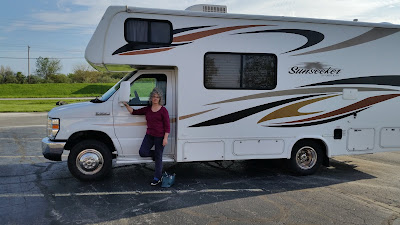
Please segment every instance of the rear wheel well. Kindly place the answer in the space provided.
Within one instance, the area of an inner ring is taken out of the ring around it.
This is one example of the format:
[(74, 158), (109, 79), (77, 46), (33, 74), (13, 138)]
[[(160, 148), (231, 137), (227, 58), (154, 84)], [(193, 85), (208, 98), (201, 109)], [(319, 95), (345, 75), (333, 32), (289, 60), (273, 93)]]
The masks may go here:
[[(318, 144), (321, 148), (323, 154), (323, 158), (322, 165), (326, 166), (327, 168), (329, 165), (329, 159), (327, 149), (326, 143), (320, 139), (312, 138), (303, 138), (305, 139), (301, 139), (296, 142), (295, 145), (300, 142), (305, 141), (312, 141)], [(292, 150), (293, 152), (293, 149)]]
[[(110, 137), (106, 134), (104, 132), (96, 131), (88, 130), (90, 131), (80, 131), (71, 135), (67, 141), (66, 146), (65, 144), (64, 149), (69, 150), (71, 150), (74, 146), (82, 141), (87, 140), (96, 140), (101, 142), (105, 144), (112, 153), (115, 149), (115, 147)], [(115, 158), (115, 156), (112, 157)]]

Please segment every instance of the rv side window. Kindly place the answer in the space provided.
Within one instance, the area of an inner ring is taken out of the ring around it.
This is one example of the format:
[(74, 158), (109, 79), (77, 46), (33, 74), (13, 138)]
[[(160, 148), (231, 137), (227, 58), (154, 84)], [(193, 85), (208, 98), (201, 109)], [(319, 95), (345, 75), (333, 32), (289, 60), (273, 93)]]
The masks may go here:
[(144, 106), (148, 105), (149, 101), (150, 94), (155, 87), (159, 88), (163, 93), (164, 97), (164, 104), (165, 106), (167, 100), (166, 97), (167, 78), (165, 74), (146, 74), (139, 76), (131, 85), (131, 91), (129, 105), (134, 106)]
[(252, 54), (230, 53), (206, 53), (204, 60), (204, 86), (209, 89), (245, 89), (268, 90), (274, 89), (277, 84), (277, 57), (273, 54)]
[(126, 41), (130, 43), (151, 44), (170, 44), (172, 41), (172, 24), (168, 21), (151, 20), (141, 19), (131, 19), (133, 18), (125, 20), (125, 37)]

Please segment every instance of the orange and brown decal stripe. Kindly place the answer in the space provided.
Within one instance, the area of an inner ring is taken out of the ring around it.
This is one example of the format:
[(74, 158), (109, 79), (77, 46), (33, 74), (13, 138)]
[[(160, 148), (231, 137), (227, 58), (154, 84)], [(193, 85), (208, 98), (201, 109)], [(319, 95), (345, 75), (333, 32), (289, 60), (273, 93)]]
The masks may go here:
[(212, 109), (200, 112), (187, 115), (179, 117), (179, 120), (182, 120), (192, 117), (206, 113), (213, 110), (217, 109), (218, 108), (213, 108), (215, 109)]
[(400, 29), (388, 28), (383, 28), (375, 27), (369, 31), (360, 35), (345, 41), (332, 45), (322, 48), (299, 54), (293, 55), (296, 56), (305, 55), (319, 53), (325, 52), (342, 49), (366, 43), (380, 39), (398, 32), (400, 31)]
[(123, 126), (121, 127), (128, 126), (146, 126), (147, 124), (147, 122), (137, 122), (135, 123), (131, 123), (117, 124), (113, 125), (116, 126)]
[(134, 126), (146, 126), (147, 124), (147, 122), (135, 122), (137, 123), (132, 123), (116, 124), (95, 124), (93, 125), (102, 126), (114, 126), (119, 127)]
[(270, 26), (268, 25), (245, 25), (243, 26), (235, 26), (231, 27), (219, 28), (211, 30), (203, 31), (195, 33), (184, 35), (178, 37), (174, 37), (173, 40), (173, 42), (186, 42), (195, 40), (209, 36), (225, 32), (234, 30), (252, 27), (266, 26)]
[(190, 43), (190, 41), (192, 41), (209, 36), (229, 31), (246, 28), (262, 26), (274, 26), (272, 25), (244, 25), (242, 26), (238, 26), (219, 28), (211, 30), (203, 31), (195, 33), (188, 34), (173, 38), (173, 42), (188, 42), (188, 43), (180, 44), (174, 44), (166, 46), (161, 47), (153, 46), (155, 48), (140, 49), (132, 50), (127, 50), (127, 48), (134, 48), (134, 46), (130, 46), (130, 44), (128, 44), (120, 48), (113, 53), (114, 56), (114, 54), (123, 55), (135, 55), (148, 54), (162, 52), (170, 50), (176, 47), (177, 46), (186, 44)]
[(385, 95), (370, 97), (358, 102), (348, 106), (322, 115), (313, 117), (306, 119), (281, 123), (276, 123), (279, 124), (288, 124), (293, 123), (308, 122), (327, 118), (340, 115), (343, 114), (363, 108), (391, 99), (400, 96), (400, 94), (388, 94), (390, 95)]
[[(147, 122), (134, 122), (136, 123), (131, 123), (115, 124), (95, 124), (93, 125), (104, 126), (114, 126), (119, 127), (136, 126), (146, 126), (147, 124)], [(170, 123), (174, 123), (176, 122), (176, 118), (170, 118)]]
[(118, 55), (134, 55), (147, 54), (161, 52), (170, 50), (174, 48), (175, 47), (167, 47), (169, 48), (155, 49), (141, 50), (131, 51), (133, 52), (122, 53)]
[[(250, 95), (220, 101), (207, 104), (205, 105), (211, 105), (241, 101), (245, 101), (255, 99), (286, 96), (293, 95), (302, 95), (306, 94), (327, 93), (333, 93), (335, 92), (340, 93), (343, 91), (343, 87), (325, 87), (321, 88), (317, 87), (318, 88), (309, 88), (293, 89), (269, 92)], [(394, 91), (398, 91), (398, 89), (386, 88), (379, 88), (361, 87), (352, 86), (347, 88), (356, 88), (360, 92), (384, 91), (388, 91), (392, 92)]]
[(279, 109), (271, 113), (264, 117), (260, 120), (257, 122), (260, 123), (274, 119), (291, 117), (307, 115), (319, 113), (322, 111), (317, 112), (313, 112), (303, 113), (299, 112), (299, 109), (307, 105), (320, 101), (330, 98), (338, 96), (339, 95), (334, 95), (332, 96), (326, 96), (308, 100), (296, 103)]
[(314, 95), (302, 96), (286, 99), (273, 102), (271, 102), (261, 105), (256, 106), (242, 110), (234, 112), (215, 118), (190, 126), (191, 127), (204, 127), (209, 126), (220, 125), (237, 121), (265, 110), (276, 107), (281, 105), (300, 100), (307, 98), (311, 98), (322, 95), (320, 94), (318, 95)]

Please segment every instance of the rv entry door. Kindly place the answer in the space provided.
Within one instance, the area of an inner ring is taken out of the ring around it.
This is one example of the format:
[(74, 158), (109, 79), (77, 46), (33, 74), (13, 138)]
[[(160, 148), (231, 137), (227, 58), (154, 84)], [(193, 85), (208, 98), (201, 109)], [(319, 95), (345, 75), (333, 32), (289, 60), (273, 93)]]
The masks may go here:
[[(164, 150), (164, 156), (173, 158), (175, 151), (175, 123), (173, 118), (175, 118), (175, 110), (174, 106), (175, 102), (174, 83), (175, 85), (174, 70), (160, 71), (156, 71), (140, 71), (131, 79), (130, 98), (129, 105), (135, 109), (139, 109), (148, 105), (151, 91), (156, 87), (162, 91), (164, 95), (164, 107), (168, 110), (170, 118), (171, 132), (169, 136), (168, 143)], [(126, 108), (119, 105), (117, 101), (114, 101), (113, 105), (114, 125), (115, 133), (119, 142), (122, 151), (118, 152), (119, 156), (125, 157), (126, 159), (133, 158), (139, 159), (139, 149), (146, 133), (147, 123), (144, 115), (131, 115)]]

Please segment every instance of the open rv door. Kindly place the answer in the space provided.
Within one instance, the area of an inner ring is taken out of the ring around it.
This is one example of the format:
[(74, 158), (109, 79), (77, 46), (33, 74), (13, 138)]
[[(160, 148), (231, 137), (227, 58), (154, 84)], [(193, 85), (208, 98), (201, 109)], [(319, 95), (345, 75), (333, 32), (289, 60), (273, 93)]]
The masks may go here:
[[(164, 161), (171, 161), (175, 158), (176, 140), (176, 124), (174, 119), (176, 114), (175, 109), (175, 71), (171, 70), (149, 70), (145, 71), (138, 71), (130, 80), (130, 89), (129, 104), (132, 108), (137, 109), (148, 106), (149, 96), (154, 87), (159, 88), (164, 94), (165, 103), (164, 107), (168, 110), (170, 118), (171, 132), (168, 139), (168, 144), (164, 150)], [(146, 133), (147, 126), (145, 116), (143, 115), (132, 115), (127, 111), (125, 107), (121, 107), (117, 97), (113, 104), (114, 126), (116, 136), (120, 144), (121, 150), (119, 153), (118, 162), (116, 163), (124, 163), (124, 161), (143, 161), (139, 154), (139, 150), (144, 137)]]

